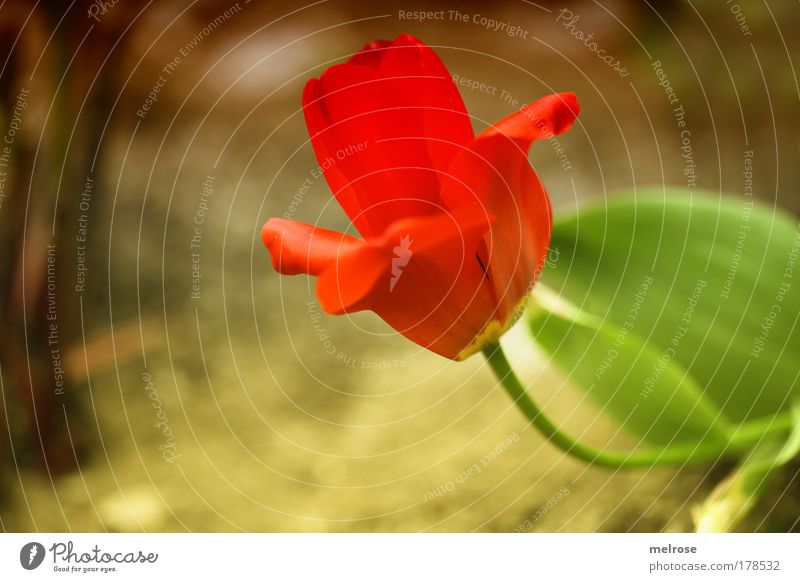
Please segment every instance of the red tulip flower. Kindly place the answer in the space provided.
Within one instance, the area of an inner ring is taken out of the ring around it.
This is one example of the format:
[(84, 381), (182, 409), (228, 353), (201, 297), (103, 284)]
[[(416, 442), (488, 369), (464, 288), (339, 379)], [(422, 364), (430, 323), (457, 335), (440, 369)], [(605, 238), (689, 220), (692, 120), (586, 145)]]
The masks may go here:
[(574, 93), (552, 94), (525, 107), (475, 136), (469, 116), (452, 77), (432, 49), (407, 34), (390, 42), (381, 40), (370, 43), (343, 64), (334, 66), (306, 84), (302, 104), (314, 151), (331, 190), (361, 238), (286, 219), (273, 217), (263, 227), (262, 236), (276, 270), (283, 274), (307, 274), (317, 277), (317, 295), (324, 310), (332, 315), (371, 310), (409, 339), (447, 358), (461, 360), (497, 340), (512, 323), (543, 265), (550, 238), (552, 216), (548, 194), (527, 159), (531, 142), (569, 130), (579, 111)]

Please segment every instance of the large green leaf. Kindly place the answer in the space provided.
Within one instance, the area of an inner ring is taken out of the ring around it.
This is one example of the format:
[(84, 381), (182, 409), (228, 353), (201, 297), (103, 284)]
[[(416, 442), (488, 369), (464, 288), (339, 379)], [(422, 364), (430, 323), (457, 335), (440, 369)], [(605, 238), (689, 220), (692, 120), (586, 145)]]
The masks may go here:
[[(646, 343), (633, 332), (624, 332), (612, 323), (579, 311), (539, 290), (536, 305), (529, 310), (529, 321), (538, 344), (551, 352), (553, 359), (560, 367), (569, 370), (570, 377), (610, 414), (628, 429), (651, 443), (669, 445), (678, 442), (719, 442), (723, 444), (728, 440), (730, 428), (717, 407), (703, 396), (703, 390), (677, 361), (660, 362), (662, 352)], [(646, 387), (654, 381), (658, 374), (658, 388), (649, 391)], [(613, 360), (613, 365), (603, 364)]]
[(748, 199), (659, 190), (593, 204), (555, 223), (551, 247), (558, 258), (543, 272), (543, 283), (582, 312), (596, 319), (595, 333), (582, 326), (550, 323), (540, 311), (533, 317), (534, 331), (543, 347), (597, 400), (637, 433), (660, 413), (676, 423), (687, 398), (695, 393), (706, 395), (699, 406), (705, 413), (690, 415), (689, 426), (666, 427), (664, 419), (649, 440), (662, 441), (711, 428), (707, 412), (722, 411), (721, 425), (771, 415), (787, 407), (792, 395), (797, 393), (800, 302), (799, 260), (800, 240), (796, 221), (786, 214)]

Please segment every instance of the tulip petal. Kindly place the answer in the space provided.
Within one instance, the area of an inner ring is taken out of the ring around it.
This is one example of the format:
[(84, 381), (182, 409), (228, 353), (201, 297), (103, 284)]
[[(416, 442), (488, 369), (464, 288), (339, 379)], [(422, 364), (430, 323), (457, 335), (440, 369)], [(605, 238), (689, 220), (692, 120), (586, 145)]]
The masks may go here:
[(345, 150), (335, 128), (331, 127), (327, 116), (323, 110), (323, 99), (319, 79), (311, 79), (305, 86), (302, 98), (303, 108), (307, 126), (316, 156), (327, 182), (339, 204), (350, 218), (357, 231), (364, 236), (371, 235), (371, 229), (362, 207), (358, 188), (348, 176), (357, 176), (362, 172), (355, 154), (338, 161), (335, 153)]
[(285, 275), (307, 274), (317, 276), (336, 262), (338, 255), (359, 244), (360, 240), (345, 234), (282, 218), (270, 218), (262, 228), (262, 239), (270, 254), (273, 266), (276, 271)]
[[(375, 69), (356, 65), (344, 64), (329, 68), (320, 78), (319, 87), (322, 97), (322, 108), (328, 124), (321, 135), (333, 134), (338, 145), (335, 157), (330, 155), (328, 165), (336, 165), (348, 180), (346, 187), (352, 188), (358, 203), (358, 210), (368, 225), (369, 231), (358, 230), (365, 236), (379, 235), (397, 217), (431, 214), (438, 210), (438, 179), (427, 152), (425, 131), (420, 110), (409, 104), (403, 90), (396, 86), (404, 80), (383, 79)], [(361, 216), (352, 214), (350, 208), (343, 204), (345, 210), (354, 222)], [(327, 162), (320, 159), (320, 165), (324, 168)], [(350, 154), (346, 153), (358, 148), (362, 149)]]
[(433, 216), (408, 218), (397, 221), (380, 236), (349, 248), (339, 256), (336, 263), (321, 274), (316, 291), (323, 307), (328, 313), (339, 314), (367, 309), (373, 310), (391, 326), (413, 341), (446, 357), (456, 359), (489, 325), (496, 308), (492, 287), (476, 256), (476, 248), (490, 226), (491, 216), (462, 212), (452, 214), (442, 213)]
[(549, 243), (552, 220), (550, 200), (541, 182), (528, 161), (528, 150), (535, 139), (551, 137), (570, 128), (579, 111), (575, 94), (569, 93), (545, 97), (499, 122), (480, 134), (469, 147), (456, 157), (450, 167), (451, 180), (446, 183), (441, 198), (450, 209), (468, 206), (484, 206), (499, 217), (486, 237), (486, 262), (503, 319), (507, 322), (514, 317), (518, 305), (529, 292), (543, 265)]
[(380, 40), (367, 45), (347, 63), (328, 68), (318, 80), (312, 79), (304, 90), (303, 105), (312, 142), (319, 162), (335, 196), (358, 230), (365, 237), (379, 235), (398, 217), (430, 215), (440, 211), (441, 175), (460, 146), (470, 143), (474, 136), (468, 115), (457, 89), (445, 67), (431, 49), (408, 35), (402, 35), (390, 44)]
[(422, 114), (428, 152), (434, 167), (444, 169), (459, 150), (459, 146), (469, 143), (475, 138), (469, 115), (456, 85), (446, 67), (432, 49), (414, 37), (405, 34), (399, 36), (392, 44), (381, 62), (380, 71), (386, 77), (403, 77), (409, 80), (405, 84), (408, 104), (418, 108)]
[(349, 59), (348, 63), (378, 68), (382, 58), (385, 53), (382, 49), (391, 45), (391, 41), (383, 40), (377, 40), (367, 44)]
[(561, 93), (547, 96), (532, 103), (488, 128), (478, 136), (478, 139), (486, 139), (496, 135), (501, 134), (515, 141), (525, 152), (536, 139), (549, 138), (569, 130), (577, 117), (580, 109), (577, 100), (577, 96), (573, 93)]

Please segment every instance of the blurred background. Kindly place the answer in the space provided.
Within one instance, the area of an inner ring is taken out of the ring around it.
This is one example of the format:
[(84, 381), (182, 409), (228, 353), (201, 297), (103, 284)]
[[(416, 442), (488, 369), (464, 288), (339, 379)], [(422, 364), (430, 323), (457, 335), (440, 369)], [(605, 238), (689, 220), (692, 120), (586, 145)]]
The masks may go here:
[[(0, 529), (12, 531), (681, 531), (692, 529), (690, 513), (726, 471), (724, 466), (612, 473), (567, 459), (529, 428), (478, 356), (456, 364), (418, 348), (369, 313), (337, 318), (322, 314), (309, 278), (276, 276), (260, 240), (260, 226), (270, 216), (286, 216), (343, 231), (348, 223), (317, 170), (299, 103), (304, 83), (372, 40), (410, 32), (434, 48), (458, 81), (477, 130), (550, 92), (575, 91), (583, 111), (570, 133), (534, 145), (531, 159), (552, 197), (556, 214), (642, 186), (669, 184), (741, 196), (747, 187), (764, 202), (800, 214), (798, 80), (800, 10), (795, 2), (526, 2), (313, 2), (77, 0), (70, 4), (8, 0), (0, 4), (0, 435)], [(527, 385), (567, 429), (591, 427), (592, 442), (631, 445), (536, 350), (522, 329), (513, 329), (505, 342)], [(743, 528), (770, 531), (793, 529), (800, 506), (795, 468), (782, 478)]]

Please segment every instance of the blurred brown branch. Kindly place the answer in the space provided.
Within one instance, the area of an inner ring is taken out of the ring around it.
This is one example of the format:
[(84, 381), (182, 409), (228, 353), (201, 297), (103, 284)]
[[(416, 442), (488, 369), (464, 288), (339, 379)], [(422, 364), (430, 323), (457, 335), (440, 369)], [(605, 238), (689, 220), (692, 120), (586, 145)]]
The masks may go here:
[(4, 391), (4, 406), (17, 405), (22, 413), (0, 432), (5, 439), (26, 433), (27, 447), (13, 443), (15, 455), (22, 449), (37, 451), (48, 473), (72, 469), (88, 435), (85, 430), (67, 428), (81, 417), (71, 375), (65, 373), (67, 350), (80, 331), (80, 298), (73, 290), (75, 224), (83, 185), (97, 174), (103, 157), (97, 147), (110, 106), (114, 75), (100, 74), (104, 67), (113, 70), (115, 55), (112, 45), (125, 40), (122, 30), (144, 3), (129, 2), (113, 7), (89, 1), (78, 1), (68, 7), (52, 2), (40, 3), (18, 0), (5, 3), (0, 11), (2, 59), (0, 104), (3, 124), (3, 189), (0, 201), (0, 220), (4, 252), (0, 260), (0, 320), (3, 332), (0, 341), (0, 363), (10, 389)]

